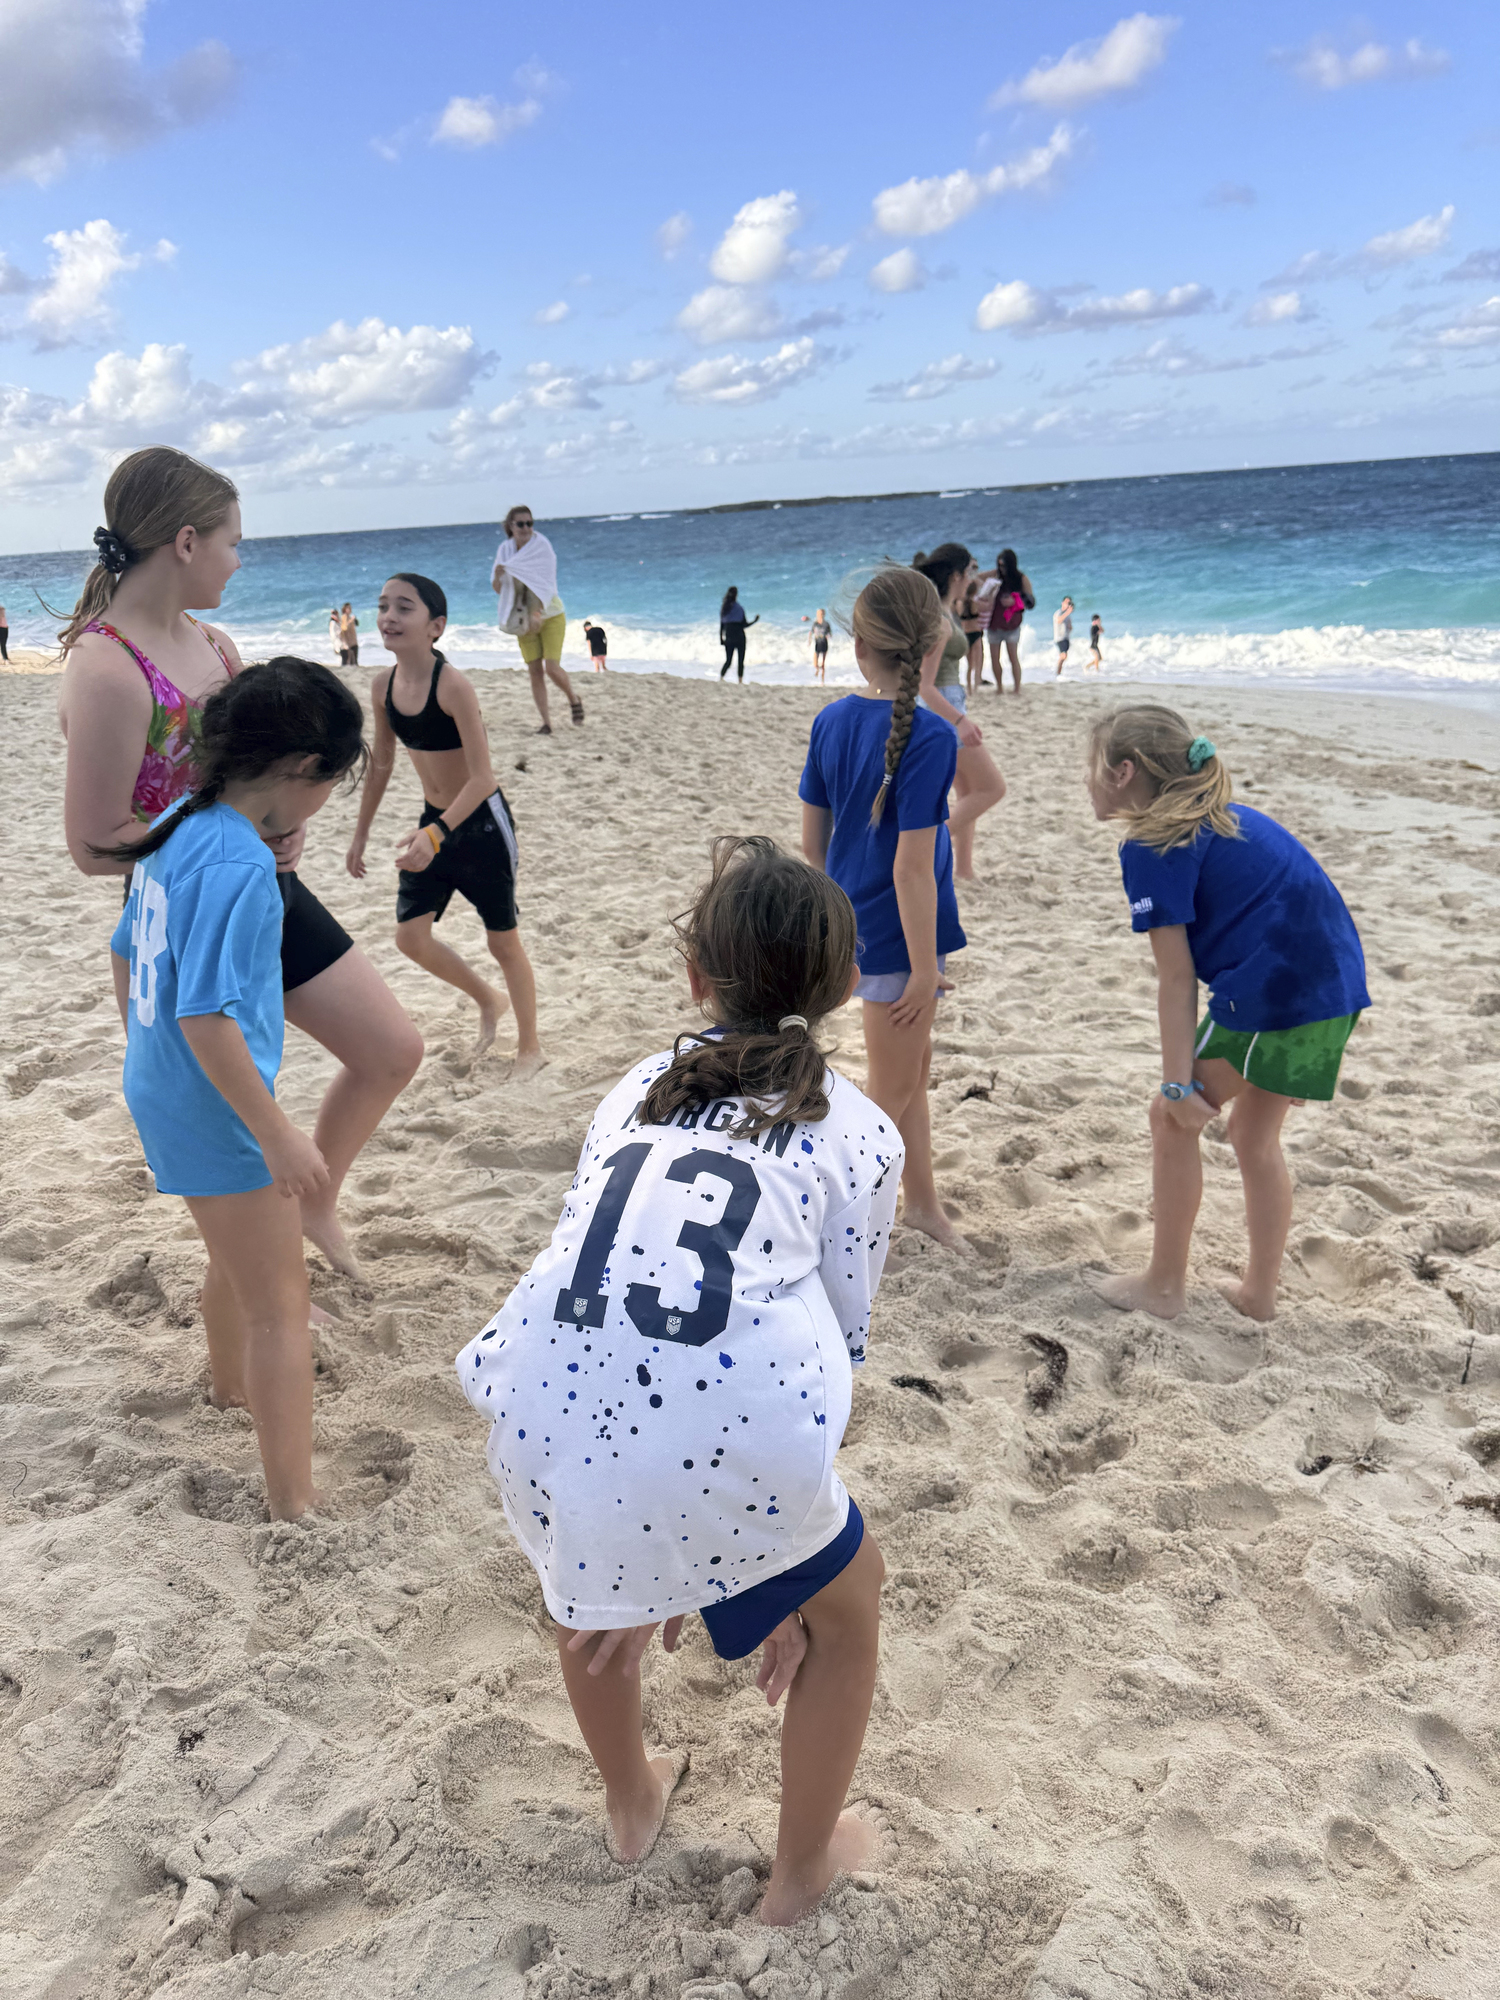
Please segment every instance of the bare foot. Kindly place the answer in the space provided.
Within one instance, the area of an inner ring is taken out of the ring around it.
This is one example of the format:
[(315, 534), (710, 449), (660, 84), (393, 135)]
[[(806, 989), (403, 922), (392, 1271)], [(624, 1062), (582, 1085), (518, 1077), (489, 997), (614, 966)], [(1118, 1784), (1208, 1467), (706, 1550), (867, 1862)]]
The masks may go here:
[(689, 1766), (689, 1753), (685, 1751), (658, 1752), (648, 1760), (656, 1788), (643, 1798), (617, 1801), (606, 1797), (607, 1825), (605, 1844), (611, 1859), (622, 1865), (632, 1865), (643, 1861), (653, 1849), (664, 1822), (671, 1796)]
[(1122, 1311), (1142, 1310), (1162, 1319), (1173, 1319), (1185, 1309), (1185, 1287), (1160, 1287), (1150, 1282), (1146, 1273), (1126, 1275), (1114, 1275), (1090, 1279), (1093, 1288), (1103, 1300)]
[(326, 1326), (331, 1326), (338, 1323), (332, 1315), (315, 1302), (309, 1301), (309, 1327)]
[(1244, 1280), (1229, 1280), (1218, 1283), (1218, 1289), (1235, 1310), (1247, 1317), (1260, 1322), (1269, 1322), (1276, 1317), (1276, 1302), (1274, 1292), (1268, 1299), (1249, 1291)]
[(509, 996), (495, 988), (488, 988), (489, 999), (479, 1002), (480, 1026), (473, 1053), (477, 1056), (487, 1051), (494, 1044), (499, 1022), (510, 1009)]
[(941, 1210), (924, 1210), (909, 1205), (903, 1209), (899, 1219), (906, 1227), (926, 1233), (944, 1247), (963, 1253), (969, 1253), (972, 1247)]
[(538, 1074), (548, 1063), (548, 1059), (539, 1048), (518, 1053), (513, 1064), (509, 1081), (514, 1082), (523, 1082)]
[(757, 1916), (766, 1925), (786, 1926), (796, 1924), (816, 1906), (837, 1874), (864, 1868), (874, 1853), (878, 1837), (876, 1827), (849, 1809), (841, 1814), (824, 1854), (813, 1864), (794, 1873), (789, 1870), (784, 1873), (779, 1858)]
[(353, 1279), (363, 1281), (363, 1275), (335, 1210), (331, 1206), (325, 1210), (312, 1209), (303, 1203), (301, 1210), (302, 1237), (318, 1249), (332, 1268)]

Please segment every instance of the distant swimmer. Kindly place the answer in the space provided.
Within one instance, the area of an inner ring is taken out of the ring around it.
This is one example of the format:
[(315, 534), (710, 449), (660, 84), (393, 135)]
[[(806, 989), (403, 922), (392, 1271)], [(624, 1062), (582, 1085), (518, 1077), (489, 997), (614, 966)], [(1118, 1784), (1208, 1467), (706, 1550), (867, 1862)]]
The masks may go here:
[(815, 676), (819, 683), (824, 683), (826, 676), (826, 665), (831, 629), (825, 609), (819, 608), (815, 620), (811, 622), (810, 635), (813, 652)]
[(1090, 630), (1090, 655), (1087, 666), (1095, 671), (1100, 671), (1102, 664), (1101, 642), (1103, 631), (1101, 616), (1097, 612), (1091, 615)]
[(747, 618), (743, 605), (739, 601), (737, 587), (730, 586), (722, 602), (720, 617), (720, 640), (725, 650), (725, 659), (720, 675), (721, 682), (725, 678), (731, 666), (737, 663), (738, 669), (737, 679), (742, 683), (745, 669), (746, 635), (749, 626), (759, 622), (759, 613), (753, 618)]
[(1072, 618), (1075, 603), (1070, 596), (1064, 596), (1058, 611), (1053, 616), (1054, 643), (1057, 649), (1056, 675), (1061, 678), (1071, 644)]
[(560, 662), (566, 627), (566, 610), (557, 590), (557, 561), (550, 539), (536, 530), (531, 508), (514, 505), (504, 518), (505, 537), (497, 551), (490, 584), (499, 597), (498, 615), (501, 628), (517, 637), (522, 657), (529, 670), (533, 698), (541, 718), (538, 734), (551, 735), (547, 682), (549, 678), (568, 701), (574, 725), (585, 722), (585, 710)]
[(583, 623), (583, 630), (587, 637), (593, 665), (595, 671), (606, 671), (608, 645), (605, 627), (586, 619)]
[[(394, 669), (377, 674), (370, 685), (376, 735), (346, 866), (355, 878), (363, 878), (368, 835), (393, 770), (397, 741), (405, 746), (422, 787), (424, 804), (418, 823), (403, 835), (394, 857), (399, 874), (395, 943), (404, 956), (474, 999), (481, 1015), (476, 1054), (490, 1047), (507, 1004), (515, 1013), (518, 1044), (511, 1080), (524, 1080), (546, 1063), (537, 1038), (535, 978), (518, 932), (516, 906), (517, 842), (510, 809), (495, 779), (487, 736), (474, 687), (436, 648), (447, 621), (447, 598), (435, 582), (414, 573), (399, 573), (388, 579), (379, 599), (378, 624), (383, 645), (397, 659)], [(484, 926), (487, 945), (505, 980), (506, 997), (478, 976), (460, 954), (433, 936), (434, 925), (447, 911), (455, 890), (476, 909)]]
[(1019, 650), (1021, 628), (1025, 612), (1035, 608), (1036, 599), (1030, 580), (1019, 568), (1014, 549), (1000, 550), (993, 576), (996, 587), (991, 599), (987, 628), (992, 668), (998, 693), (1003, 691), (1001, 661), (1002, 647), (1009, 658), (1014, 693), (1019, 697), (1022, 675)]

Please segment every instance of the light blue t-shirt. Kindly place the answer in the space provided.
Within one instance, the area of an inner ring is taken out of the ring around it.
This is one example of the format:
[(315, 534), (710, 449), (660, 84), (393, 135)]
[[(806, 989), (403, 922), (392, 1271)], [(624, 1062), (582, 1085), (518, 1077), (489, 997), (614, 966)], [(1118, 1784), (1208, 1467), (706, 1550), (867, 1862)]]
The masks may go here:
[(284, 1022), (280, 956), (282, 909), (272, 853), (246, 817), (221, 801), (184, 820), (158, 852), (138, 863), (111, 949), (131, 966), (124, 1093), (160, 1192), (200, 1196), (256, 1191), (272, 1183), (260, 1146), (199, 1065), (178, 1024), (182, 1018), (222, 1013), (236, 1020), (265, 1086), (273, 1092), (283, 1050)]

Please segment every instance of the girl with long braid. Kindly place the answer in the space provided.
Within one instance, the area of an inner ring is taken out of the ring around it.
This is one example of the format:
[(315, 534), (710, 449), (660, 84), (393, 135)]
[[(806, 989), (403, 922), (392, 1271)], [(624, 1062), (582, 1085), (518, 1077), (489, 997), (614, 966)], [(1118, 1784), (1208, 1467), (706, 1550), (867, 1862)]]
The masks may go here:
[(304, 825), (364, 757), (362, 705), (331, 669), (293, 658), (278, 658), (235, 675), (203, 704), (195, 791), (154, 818), (144, 835), (94, 851), (133, 870), (127, 903), (111, 943), (115, 991), (127, 1032), (123, 1090), (160, 1193), (183, 1196), (209, 1252), (202, 1297), (215, 1405), (248, 1407), (256, 1428), (272, 1518), (295, 1519), (317, 1498), (312, 1483), (312, 1364), (299, 1202), (326, 1189), (330, 1171), (314, 1139), (291, 1124), (273, 1096), (283, 1048), (282, 906), (271, 842)]
[(860, 693), (824, 706), (815, 719), (799, 791), (803, 804), (803, 851), (848, 894), (858, 920), (861, 1001), (868, 1063), (867, 1094), (894, 1118), (905, 1147), (904, 1221), (948, 1246), (964, 1247), (938, 1201), (933, 1177), (927, 1091), (933, 1025), (940, 993), (950, 988), (944, 974), (947, 954), (965, 945), (955, 897), (947, 795), (954, 782), (958, 743), (953, 727), (917, 702), (925, 664), (941, 651), (951, 624), (934, 587), (918, 570), (882, 567), (860, 593), (850, 618), (856, 661), (867, 685)]

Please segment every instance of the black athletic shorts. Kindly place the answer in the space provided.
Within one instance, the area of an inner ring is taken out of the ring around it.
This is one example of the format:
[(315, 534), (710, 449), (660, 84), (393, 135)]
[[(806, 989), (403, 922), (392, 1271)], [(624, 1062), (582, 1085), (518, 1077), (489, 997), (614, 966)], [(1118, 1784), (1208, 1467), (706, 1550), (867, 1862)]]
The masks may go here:
[[(455, 830), (449, 833), (427, 870), (399, 873), (397, 924), (428, 914), (441, 920), (456, 889), (475, 907), (487, 932), (507, 932), (517, 928), (516, 881), (518, 850), (512, 818), (502, 793), (498, 789)], [(444, 809), (427, 802), (419, 822), (423, 827), (438, 819)]]
[(306, 984), (354, 947), (351, 936), (293, 871), (277, 873), (276, 879), (283, 903), (282, 972), (284, 993)]
[[(276, 879), (283, 905), (283, 925), (281, 945), (283, 992), (290, 991), (307, 983), (353, 948), (353, 939), (294, 872), (278, 872)], [(133, 871), (124, 878), (124, 901), (129, 901)]]
[(1066, 637), (1054, 641), (1059, 653), (1065, 655), (1070, 651), (1071, 639)]

